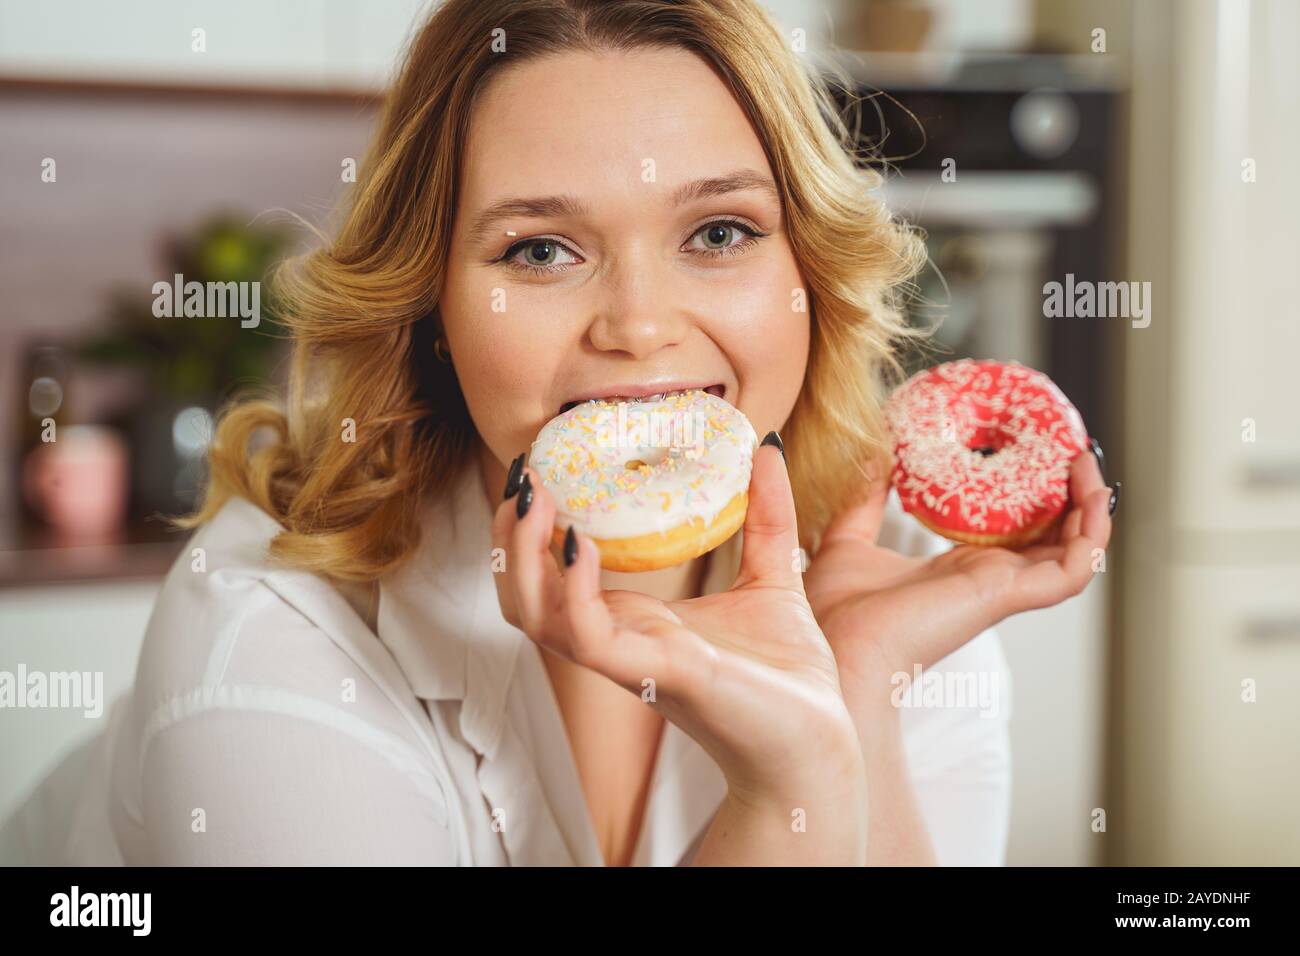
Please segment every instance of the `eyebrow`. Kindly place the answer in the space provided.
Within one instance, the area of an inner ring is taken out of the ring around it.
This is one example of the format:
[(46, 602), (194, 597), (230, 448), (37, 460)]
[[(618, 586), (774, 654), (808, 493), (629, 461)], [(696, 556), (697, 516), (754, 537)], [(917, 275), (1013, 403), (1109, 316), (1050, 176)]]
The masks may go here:
[[(476, 242), (486, 237), (496, 223), (515, 217), (556, 218), (577, 218), (588, 214), (588, 207), (579, 199), (563, 194), (543, 197), (506, 199), (494, 202), (475, 217), (469, 229), (468, 235), (471, 242)], [(762, 191), (780, 206), (780, 195), (775, 183), (771, 177), (751, 169), (740, 169), (721, 176), (698, 179), (683, 184), (674, 190), (669, 200), (670, 206), (675, 207), (700, 199), (755, 189)]]

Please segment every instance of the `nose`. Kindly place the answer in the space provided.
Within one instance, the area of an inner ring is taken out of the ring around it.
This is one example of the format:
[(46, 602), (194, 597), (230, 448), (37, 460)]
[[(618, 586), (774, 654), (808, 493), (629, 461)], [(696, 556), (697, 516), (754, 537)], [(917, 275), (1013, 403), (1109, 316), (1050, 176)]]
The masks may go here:
[(660, 273), (642, 259), (634, 265), (620, 264), (612, 267), (604, 280), (607, 284), (604, 296), (590, 327), (588, 335), (594, 347), (602, 351), (621, 351), (638, 360), (648, 357), (664, 347), (679, 344), (689, 333), (691, 321), (686, 312), (672, 305), (673, 299), (669, 290), (669, 277)]

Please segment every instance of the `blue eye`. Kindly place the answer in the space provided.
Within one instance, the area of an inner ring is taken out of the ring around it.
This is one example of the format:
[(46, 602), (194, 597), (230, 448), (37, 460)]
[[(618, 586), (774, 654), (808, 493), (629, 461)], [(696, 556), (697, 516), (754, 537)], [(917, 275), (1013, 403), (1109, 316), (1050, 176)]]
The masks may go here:
[[(578, 261), (571, 251), (556, 240), (543, 238), (525, 240), (511, 246), (502, 257), (502, 261), (513, 268), (528, 271), (540, 272), (563, 271), (559, 266), (568, 265)], [(567, 261), (560, 260), (562, 253), (572, 257)], [(517, 257), (520, 253), (524, 253), (524, 261), (520, 261)]]
[(715, 258), (739, 254), (767, 235), (738, 220), (719, 220), (707, 224), (695, 232), (692, 238), (703, 237), (704, 248), (688, 249), (691, 253)]
[[(769, 235), (739, 220), (723, 219), (708, 223), (695, 231), (683, 251), (696, 256), (713, 259), (739, 254)], [(518, 272), (528, 274), (560, 273), (566, 271), (569, 266), (581, 263), (580, 257), (557, 239), (542, 237), (522, 240), (510, 246), (500, 258), (495, 260)], [(702, 248), (691, 247), (691, 241), (701, 236), (704, 243)]]

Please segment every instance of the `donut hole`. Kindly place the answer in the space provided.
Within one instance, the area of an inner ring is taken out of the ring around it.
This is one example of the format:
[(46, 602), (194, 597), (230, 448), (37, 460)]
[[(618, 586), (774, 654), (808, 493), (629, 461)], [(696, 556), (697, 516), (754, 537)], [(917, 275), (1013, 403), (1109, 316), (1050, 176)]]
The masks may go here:
[(677, 449), (653, 448), (637, 449), (637, 455), (625, 461), (624, 466), (627, 471), (637, 471), (646, 467), (652, 468), (659, 464)]
[(979, 428), (971, 435), (967, 445), (970, 451), (983, 457), (991, 457), (1013, 442), (1008, 435), (998, 428)]

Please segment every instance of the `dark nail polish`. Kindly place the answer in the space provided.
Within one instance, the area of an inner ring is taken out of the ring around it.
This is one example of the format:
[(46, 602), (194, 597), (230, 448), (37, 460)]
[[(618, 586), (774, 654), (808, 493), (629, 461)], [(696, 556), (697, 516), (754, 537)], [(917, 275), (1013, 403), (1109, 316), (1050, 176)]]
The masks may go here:
[(1109, 512), (1112, 516), (1117, 511), (1122, 483), (1118, 481), (1114, 483), (1109, 502)]
[(578, 549), (574, 528), (570, 526), (566, 533), (563, 551), (564, 562), (566, 567), (572, 566), (577, 559)]
[(1089, 445), (1092, 452), (1097, 461), (1098, 466), (1104, 480), (1105, 471), (1104, 454), (1099, 442), (1094, 438), (1089, 438)]
[(785, 454), (783, 443), (777, 431), (773, 430), (768, 432), (762, 441), (760, 445), (773, 445), (780, 451), (784, 460)]
[(516, 511), (518, 519), (523, 520), (532, 504), (534, 492), (529, 475), (525, 474), (520, 485), (519, 494)]
[(510, 468), (505, 486), (503, 500), (508, 500), (516, 494), (519, 490), (525, 456), (525, 452), (521, 454), (513, 460)]

